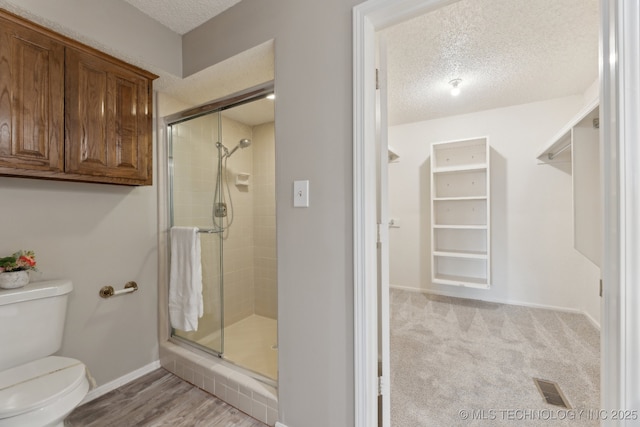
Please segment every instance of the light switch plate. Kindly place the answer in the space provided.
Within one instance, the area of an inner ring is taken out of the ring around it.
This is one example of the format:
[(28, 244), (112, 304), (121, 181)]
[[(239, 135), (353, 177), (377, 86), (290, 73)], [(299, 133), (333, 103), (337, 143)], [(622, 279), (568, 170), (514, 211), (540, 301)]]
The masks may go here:
[(309, 207), (309, 180), (295, 180), (294, 183), (294, 193), (293, 195), (294, 207)]

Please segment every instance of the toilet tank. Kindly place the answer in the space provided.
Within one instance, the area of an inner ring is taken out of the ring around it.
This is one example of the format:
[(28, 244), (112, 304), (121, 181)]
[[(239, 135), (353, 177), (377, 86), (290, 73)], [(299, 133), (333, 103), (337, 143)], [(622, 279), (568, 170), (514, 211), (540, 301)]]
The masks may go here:
[(50, 355), (58, 351), (62, 342), (68, 297), (73, 288), (71, 282), (67, 280), (53, 280), (32, 283), (17, 289), (0, 289), (0, 371)]

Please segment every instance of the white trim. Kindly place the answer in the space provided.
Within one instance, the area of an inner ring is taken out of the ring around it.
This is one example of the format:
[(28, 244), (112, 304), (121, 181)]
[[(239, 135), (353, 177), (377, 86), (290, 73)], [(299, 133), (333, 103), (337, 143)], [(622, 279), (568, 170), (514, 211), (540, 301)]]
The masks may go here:
[(105, 394), (118, 388), (161, 367), (160, 361), (155, 361), (151, 363), (127, 374), (94, 389), (88, 393), (80, 404), (81, 405), (89, 402), (104, 395)]
[(354, 7), (353, 21), (354, 41), (354, 115), (353, 119), (354, 135), (354, 335), (354, 351), (355, 427), (369, 427), (377, 424), (377, 293), (375, 289), (377, 282), (376, 223), (375, 126), (367, 126), (375, 115), (375, 49), (373, 25), (366, 19), (361, 7)]
[(600, 324), (587, 312), (583, 310), (573, 308), (557, 306), (545, 304), (539, 304), (514, 300), (505, 300), (478, 296), (470, 297), (457, 295), (453, 292), (449, 293), (450, 292), (427, 289), (420, 289), (398, 285), (390, 285), (390, 288), (409, 292), (429, 294), (464, 299), (473, 299), (473, 300), (499, 304), (536, 308), (568, 313), (579, 314), (584, 315), (594, 327), (600, 330), (601, 328)]
[(390, 333), (389, 268), (389, 229), (388, 176), (389, 162), (388, 149), (388, 76), (387, 45), (386, 36), (378, 35), (376, 42), (378, 89), (376, 93), (376, 116), (378, 117), (376, 129), (377, 155), (376, 165), (377, 209), (377, 214), (376, 218), (379, 242), (377, 246), (378, 299), (378, 372), (379, 412), (378, 427), (391, 427), (391, 410), (390, 387), (391, 382), (390, 369)]
[(288, 427), (284, 424), (279, 422), (276, 422), (275, 425), (275, 427)]
[(378, 368), (377, 305), (376, 196), (375, 91), (375, 31), (417, 15), (453, 2), (455, 0), (370, 0), (353, 7), (353, 103), (354, 207), (354, 354), (354, 399), (355, 427), (370, 427), (378, 424), (378, 395), (377, 372)]
[[(604, 111), (601, 115), (601, 130), (604, 140), (605, 250), (603, 276), (604, 282), (602, 362), (601, 366), (602, 388), (602, 408), (609, 410), (619, 410), (640, 411), (640, 342), (638, 338), (640, 293), (638, 286), (640, 275), (638, 264), (640, 253), (639, 205), (640, 177), (638, 173), (640, 129), (638, 122), (640, 111), (640, 59), (638, 54), (640, 47), (638, 28), (640, 24), (640, 8), (637, 2), (622, 0), (601, 0), (602, 23), (601, 62), (601, 94)], [(607, 422), (606, 425), (637, 425), (637, 421), (624, 420), (617, 422)]]
[[(624, 178), (624, 192), (619, 192), (624, 199), (621, 214), (621, 233), (622, 242), (620, 263), (623, 276), (620, 285), (622, 314), (620, 356), (623, 360), (622, 373), (623, 382), (621, 386), (623, 396), (620, 407), (640, 412), (640, 343), (638, 337), (640, 326), (640, 262), (640, 177), (640, 122), (640, 3), (636, 1), (619, 1), (620, 8), (618, 33), (620, 37), (619, 44), (619, 102), (618, 106), (620, 131), (619, 140), (624, 156), (622, 156), (621, 174)], [(637, 421), (628, 420), (623, 425), (637, 425)]]

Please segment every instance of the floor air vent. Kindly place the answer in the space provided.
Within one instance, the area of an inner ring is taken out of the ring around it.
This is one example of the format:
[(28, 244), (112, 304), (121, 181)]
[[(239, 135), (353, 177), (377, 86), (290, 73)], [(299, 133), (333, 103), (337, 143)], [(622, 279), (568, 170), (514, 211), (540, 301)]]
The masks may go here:
[(561, 390), (557, 384), (557, 383), (551, 381), (534, 378), (534, 382), (536, 386), (546, 402), (552, 405), (558, 406), (570, 409), (571, 407)]

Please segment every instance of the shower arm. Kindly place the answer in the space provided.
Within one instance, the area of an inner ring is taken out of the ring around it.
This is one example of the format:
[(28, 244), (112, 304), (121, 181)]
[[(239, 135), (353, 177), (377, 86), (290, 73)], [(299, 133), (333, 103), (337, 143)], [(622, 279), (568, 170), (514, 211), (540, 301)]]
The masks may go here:
[(238, 150), (239, 147), (240, 149), (240, 145), (238, 143), (230, 152), (225, 148), (225, 157), (229, 157)]

